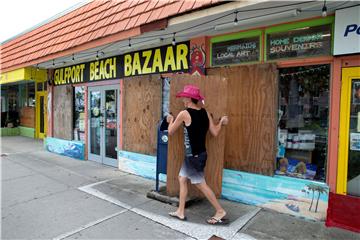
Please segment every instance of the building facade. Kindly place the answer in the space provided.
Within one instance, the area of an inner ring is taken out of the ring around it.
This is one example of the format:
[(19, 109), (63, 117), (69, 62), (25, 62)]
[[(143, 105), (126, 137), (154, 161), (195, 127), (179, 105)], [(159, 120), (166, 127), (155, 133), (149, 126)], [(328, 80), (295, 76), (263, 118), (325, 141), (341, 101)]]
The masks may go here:
[[(343, 50), (338, 46), (359, 46), (359, 22), (354, 22), (360, 9), (353, 3), (344, 3), (338, 11), (339, 3), (328, 3), (328, 16), (321, 16), (324, 2), (307, 3), (273, 2), (255, 3), (233, 2), (203, 2), (201, 7), (185, 1), (160, 5), (150, 1), (141, 4), (106, 2), (88, 4), (50, 23), (47, 29), (63, 23), (62, 36), (54, 37), (54, 47), (44, 51), (55, 51), (43, 57), (40, 53), (24, 63), (5, 65), (6, 74), (22, 64), (31, 65), (37, 64), (48, 71), (45, 112), (47, 128), (45, 146), (50, 151), (84, 160), (89, 160), (112, 166), (131, 173), (155, 179), (158, 124), (168, 112), (176, 114), (182, 109), (180, 101), (176, 100), (175, 93), (189, 83), (199, 85), (205, 96), (205, 105), (216, 121), (221, 115), (228, 114), (230, 121), (218, 138), (207, 137), (209, 157), (206, 169), (206, 179), (217, 195), (230, 200), (243, 202), (314, 220), (327, 220), (327, 225), (344, 227), (358, 232), (360, 224), (343, 220), (354, 213), (348, 209), (359, 209), (359, 184), (358, 127), (356, 101), (359, 72), (359, 49)], [(168, 139), (168, 151), (167, 174), (161, 176), (169, 195), (176, 195), (178, 191), (177, 177), (183, 158), (183, 134), (179, 132)], [(355, 17), (340, 24), (341, 14)], [(355, 43), (347, 44), (347, 36), (351, 37)], [(58, 44), (62, 37), (70, 40)], [(191, 194), (199, 194), (192, 188)]]

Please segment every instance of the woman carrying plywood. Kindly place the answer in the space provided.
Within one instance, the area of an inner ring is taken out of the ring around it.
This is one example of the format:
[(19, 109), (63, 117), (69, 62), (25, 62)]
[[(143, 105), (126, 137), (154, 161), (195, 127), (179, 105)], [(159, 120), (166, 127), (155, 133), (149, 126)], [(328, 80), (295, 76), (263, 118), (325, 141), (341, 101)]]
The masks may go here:
[(198, 188), (206, 197), (216, 210), (214, 216), (207, 220), (207, 223), (215, 225), (216, 224), (227, 224), (228, 220), (224, 218), (226, 216), (226, 212), (219, 203), (213, 191), (207, 184), (204, 177), (204, 170), (207, 158), (207, 154), (205, 145), (206, 141), (206, 136), (208, 129), (213, 136), (217, 136), (221, 130), (221, 126), (227, 124), (228, 120), (227, 116), (223, 116), (218, 124), (214, 124), (213, 119), (206, 110), (198, 105), (198, 101), (203, 101), (204, 97), (200, 95), (200, 89), (193, 85), (186, 85), (183, 90), (176, 95), (176, 97), (181, 97), (186, 109), (179, 113), (175, 120), (171, 114), (166, 117), (169, 124), (168, 130), (168, 134), (171, 135), (184, 123), (184, 132), (185, 136), (184, 140), (185, 150), (185, 159), (180, 170), (179, 175), (180, 192), (178, 209), (174, 212), (168, 214), (181, 220), (186, 220), (185, 211), (185, 203), (188, 192), (187, 184), (188, 180)]

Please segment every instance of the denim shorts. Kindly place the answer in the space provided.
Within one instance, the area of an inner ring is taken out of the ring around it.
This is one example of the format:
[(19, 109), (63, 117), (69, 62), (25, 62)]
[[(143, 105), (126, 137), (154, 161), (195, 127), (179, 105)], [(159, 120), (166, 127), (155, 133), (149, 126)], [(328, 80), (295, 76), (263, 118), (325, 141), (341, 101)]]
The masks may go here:
[(204, 172), (202, 171), (200, 172), (188, 164), (188, 160), (187, 162), (185, 158), (184, 160), (179, 173), (179, 176), (185, 177), (191, 180), (191, 184), (199, 184), (205, 181), (204, 174)]

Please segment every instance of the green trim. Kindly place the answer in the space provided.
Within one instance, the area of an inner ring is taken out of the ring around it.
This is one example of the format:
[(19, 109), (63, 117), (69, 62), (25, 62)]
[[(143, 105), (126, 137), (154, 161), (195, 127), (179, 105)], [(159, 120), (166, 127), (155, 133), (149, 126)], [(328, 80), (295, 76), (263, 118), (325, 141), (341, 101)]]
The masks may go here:
[(302, 22), (291, 23), (272, 27), (265, 29), (265, 34), (280, 32), (282, 32), (297, 29), (297, 28), (310, 27), (318, 26), (322, 25), (333, 24), (335, 20), (335, 17), (333, 16), (328, 16), (330, 17), (316, 19)]
[[(333, 55), (334, 33), (334, 28), (335, 16), (328, 16), (330, 17), (316, 19), (312, 20), (294, 23), (285, 24), (278, 26), (272, 27), (265, 29), (264, 43), (264, 61), (271, 62), (284, 61), (282, 60), (295, 59), (293, 58), (285, 58), (267, 61), (267, 35), (273, 33), (284, 32), (300, 28), (308, 27), (312, 27), (331, 24), (331, 43), (330, 56)], [(320, 56), (316, 56), (302, 57), (301, 59), (311, 58), (315, 57), (326, 56), (328, 55), (318, 55)]]
[(35, 137), (35, 129), (33, 128), (31, 128), (19, 126), (20, 136), (23, 136), (33, 138)]
[(18, 136), (19, 134), (19, 128), (0, 128), (0, 136)]
[(260, 60), (258, 61), (246, 62), (242, 63), (226, 64), (222, 65), (218, 65), (214, 66), (211, 64), (211, 67), (217, 68), (218, 67), (233, 66), (249, 65), (253, 64), (257, 64), (261, 62)]
[(210, 41), (211, 43), (215, 43), (227, 41), (239, 39), (253, 37), (257, 36), (261, 36), (262, 30), (252, 30), (250, 31), (242, 32), (225, 35), (211, 38)]
[[(263, 51), (262, 53), (263, 45), (263, 41), (262, 35), (263, 31), (260, 29), (256, 30), (252, 30), (244, 32), (234, 33), (216, 37), (211, 38), (210, 41), (210, 66), (213, 67), (230, 66), (237, 65), (252, 64), (261, 62), (261, 59), (263, 59)], [(213, 66), (212, 61), (212, 44), (214, 43), (223, 42), (240, 39), (248, 38), (253, 37), (257, 37), (255, 36), (259, 36), (260, 49), (260, 53), (259, 60), (257, 61), (241, 63), (233, 64), (219, 65)]]

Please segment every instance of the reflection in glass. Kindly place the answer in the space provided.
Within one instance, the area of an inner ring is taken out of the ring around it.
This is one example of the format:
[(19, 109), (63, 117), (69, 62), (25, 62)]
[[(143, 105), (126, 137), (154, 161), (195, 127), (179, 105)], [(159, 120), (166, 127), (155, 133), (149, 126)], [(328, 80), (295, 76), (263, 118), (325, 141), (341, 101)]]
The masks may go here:
[(360, 196), (360, 79), (353, 79), (352, 82), (351, 100), (350, 117), (350, 133), (349, 152), (348, 161), (347, 188), (347, 192), (349, 195)]
[(74, 129), (74, 140), (77, 140), (84, 141), (85, 135), (85, 89), (84, 85), (79, 87), (74, 87), (74, 104), (73, 102), (74, 110), (74, 115), (73, 113), (74, 119), (74, 125), (73, 123)]
[(101, 115), (101, 95), (100, 91), (91, 91), (90, 94), (90, 149), (91, 153), (94, 154), (100, 155), (100, 137), (101, 131), (100, 127)]
[(44, 96), (40, 96), (40, 110), (39, 108), (40, 114), (40, 133), (44, 133), (44, 126), (45, 128), (44, 121)]
[(105, 145), (106, 143), (105, 152), (106, 150), (105, 156), (111, 158), (117, 158), (117, 154), (115, 150), (115, 148), (117, 144), (117, 110), (117, 90), (106, 90), (105, 93), (105, 123), (106, 121), (105, 130)]
[(312, 180), (325, 181), (326, 177), (327, 149), (328, 136), (329, 94), (330, 65), (316, 65), (312, 66), (296, 67), (280, 69), (279, 96), (278, 154), (277, 169), (276, 173), (289, 176), (308, 179)]

